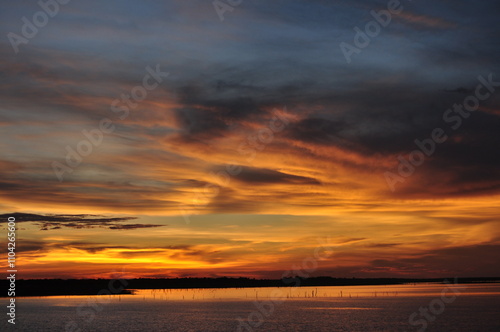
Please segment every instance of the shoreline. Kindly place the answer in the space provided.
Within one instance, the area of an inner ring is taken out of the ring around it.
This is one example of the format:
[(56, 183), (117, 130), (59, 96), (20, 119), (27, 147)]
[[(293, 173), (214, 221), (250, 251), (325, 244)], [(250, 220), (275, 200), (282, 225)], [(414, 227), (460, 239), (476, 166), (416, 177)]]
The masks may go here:
[[(247, 288), (290, 287), (359, 286), (376, 286), (433, 283), (446, 283), (452, 281), (458, 284), (482, 283), (487, 284), (500, 283), (500, 278), (495, 277), (461, 278), (408, 279), (404, 278), (340, 278), (322, 277), (308, 278), (264, 279), (234, 278), (226, 278), (185, 278), (163, 279), (132, 279), (128, 280), (106, 279), (27, 279), (17, 280), (16, 297), (79, 296), (106, 295), (134, 295), (132, 290), (152, 289), (214, 289)], [(111, 286), (116, 281), (122, 282), (125, 287), (117, 289)], [(0, 298), (8, 298), (6, 293), (0, 295)], [(7, 284), (8, 280), (2, 280), (0, 283)], [(101, 290), (111, 290), (103, 294)]]

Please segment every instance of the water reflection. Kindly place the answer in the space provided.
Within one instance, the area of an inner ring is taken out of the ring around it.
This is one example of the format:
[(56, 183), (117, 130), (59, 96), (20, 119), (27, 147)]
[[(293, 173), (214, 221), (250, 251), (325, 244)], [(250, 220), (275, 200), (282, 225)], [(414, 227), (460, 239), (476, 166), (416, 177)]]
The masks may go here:
[(253, 288), (233, 288), (225, 289), (221, 288), (207, 289), (145, 289), (133, 290), (134, 298), (140, 298), (144, 300), (212, 300), (216, 299), (235, 300), (267, 299), (272, 298), (286, 299), (327, 298), (343, 298), (394, 297), (401, 296), (405, 297), (424, 296), (440, 296), (443, 289), (446, 288), (451, 289), (459, 289), (461, 296), (474, 295), (500, 295), (500, 285), (496, 284), (470, 284), (466, 285), (460, 284), (418, 284), (398, 285), (376, 286), (347, 286), (309, 287), (275, 287)]

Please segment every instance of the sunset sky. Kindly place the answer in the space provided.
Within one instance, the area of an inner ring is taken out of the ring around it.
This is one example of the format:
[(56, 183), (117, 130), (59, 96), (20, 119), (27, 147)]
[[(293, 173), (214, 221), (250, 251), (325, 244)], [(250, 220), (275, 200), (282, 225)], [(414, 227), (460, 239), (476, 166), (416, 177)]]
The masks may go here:
[[(346, 60), (341, 42), (356, 47), (355, 33), (375, 18), (369, 13), (388, 9), (388, 1), (342, 0), (244, 0), (220, 17), (211, 0), (154, 0), (68, 1), (30, 38), (23, 37), (24, 16), (30, 23), (41, 7), (34, 1), (4, 1), (0, 6), (0, 169), (0, 215), (5, 240), (7, 216), (17, 217), (17, 243), (18, 278), (107, 277), (120, 270), (131, 277), (236, 276), (280, 278), (286, 271), (297, 269), (320, 247), (328, 251), (309, 275), (343, 277), (461, 277), (500, 276), (500, 82), (499, 5), (494, 1), (402, 1), (392, 20)], [(434, 153), (412, 155), (424, 157), (409, 175), (398, 171), (402, 159), (407, 161), (419, 142), (432, 139), (434, 129), (442, 128), (443, 143), (434, 143)], [(475, 111), (459, 113), (450, 111), (479, 93), (484, 97)], [(7, 245), (2, 239), (0, 253), (6, 258)], [(1, 259), (0, 268), (3, 276), (8, 261)], [(12, 44), (14, 34), (25, 41)]]

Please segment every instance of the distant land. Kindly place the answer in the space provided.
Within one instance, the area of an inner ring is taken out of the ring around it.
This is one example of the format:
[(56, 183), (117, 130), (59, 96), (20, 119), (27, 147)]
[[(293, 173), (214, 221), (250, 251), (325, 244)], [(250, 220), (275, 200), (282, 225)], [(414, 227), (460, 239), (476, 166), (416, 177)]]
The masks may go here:
[[(113, 279), (26, 279), (16, 280), (16, 297), (39, 296), (97, 295), (101, 290), (108, 290), (113, 294), (133, 294), (133, 289), (182, 289), (205, 288), (242, 288), (265, 287), (296, 287), (319, 286), (350, 286), (373, 285), (387, 285), (421, 283), (455, 283), (455, 278), (412, 279), (400, 278), (341, 278), (325, 277), (270, 279), (260, 279), (219, 277), (221, 278), (181, 278), (159, 279), (140, 278), (136, 279), (125, 279), (121, 282)], [(500, 283), (500, 277), (460, 278), (456, 279), (456, 283)], [(0, 280), (0, 286), (3, 290), (0, 297), (6, 297), (9, 284), (9, 280)], [(120, 292), (121, 284), (127, 285)]]

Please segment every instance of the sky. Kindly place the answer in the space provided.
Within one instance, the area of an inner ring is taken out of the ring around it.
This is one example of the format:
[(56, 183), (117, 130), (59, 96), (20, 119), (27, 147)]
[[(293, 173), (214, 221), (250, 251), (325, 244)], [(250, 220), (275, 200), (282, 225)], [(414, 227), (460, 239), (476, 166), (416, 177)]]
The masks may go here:
[[(242, 276), (256, 278), (279, 278), (286, 274), (343, 277), (463, 277), (500, 276), (500, 155), (500, 47), (498, 43), (500, 7), (496, 1), (398, 1), (244, 0), (239, 2), (126, 0), (94, 1), (47, 1), (49, 16), (36, 1), (3, 2), (0, 6), (0, 169), (0, 228), (6, 234), (8, 217), (16, 218), (17, 269), (19, 278), (106, 278), (120, 271), (132, 277)], [(7, 244), (2, 240), (1, 255), (7, 255)], [(7, 261), (0, 261), (0, 270), (6, 271)]]

